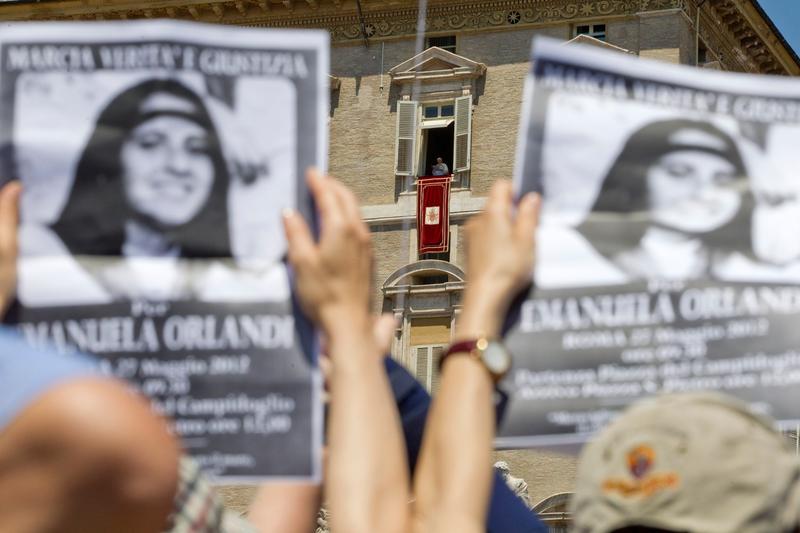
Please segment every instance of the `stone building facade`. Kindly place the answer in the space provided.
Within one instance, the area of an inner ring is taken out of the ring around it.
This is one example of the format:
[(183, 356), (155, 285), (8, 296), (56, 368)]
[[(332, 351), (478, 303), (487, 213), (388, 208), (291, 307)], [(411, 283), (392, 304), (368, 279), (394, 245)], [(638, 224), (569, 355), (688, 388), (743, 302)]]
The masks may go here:
[[(511, 178), (524, 79), (529, 67), (530, 42), (538, 34), (566, 41), (576, 38), (646, 58), (734, 71), (786, 75), (800, 75), (800, 61), (754, 0), (428, 0), (422, 15), (415, 0), (59, 0), (0, 2), (0, 20), (108, 20), (164, 17), (261, 27), (324, 28), (332, 34), (329, 170), (354, 190), (363, 204), (362, 213), (374, 235), (376, 262), (374, 309), (393, 312), (400, 321), (392, 353), (434, 391), (437, 385), (436, 359), (449, 340), (459, 313), (460, 297), (465, 281), (463, 223), (481, 208), (493, 181)], [(426, 174), (437, 156), (442, 156), (453, 171), (449, 254), (417, 256), (415, 177)], [(527, 450), (497, 454), (510, 463), (513, 474), (527, 481), (532, 503), (543, 502), (540, 511), (559, 513), (574, 479), (575, 459)], [(241, 506), (248, 494), (230, 490), (231, 504)], [(556, 495), (552, 510), (543, 501)]]

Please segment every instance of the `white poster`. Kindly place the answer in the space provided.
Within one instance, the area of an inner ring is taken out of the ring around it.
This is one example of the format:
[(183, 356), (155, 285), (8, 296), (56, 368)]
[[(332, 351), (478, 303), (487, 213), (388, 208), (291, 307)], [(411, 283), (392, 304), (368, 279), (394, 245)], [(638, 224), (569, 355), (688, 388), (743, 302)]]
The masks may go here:
[(30, 342), (96, 354), (109, 374), (128, 379), (152, 398), (156, 408), (171, 418), (189, 453), (211, 474), (225, 479), (308, 478), (318, 477), (321, 419), (315, 334), (293, 301), (280, 213), (285, 208), (297, 209), (313, 222), (312, 206), (303, 176), (309, 166), (325, 167), (328, 101), (328, 36), (324, 32), (261, 30), (159, 21), (120, 23), (38, 23), (10, 25), (0, 37), (0, 104), (3, 176), (17, 177), (23, 185), (18, 304), (13, 318)]
[(646, 395), (710, 389), (738, 396), (788, 426), (800, 419), (796, 400), (800, 395), (800, 335), (796, 332), (800, 317), (800, 170), (800, 81), (787, 78), (733, 74), (644, 60), (625, 54), (537, 39), (526, 89), (515, 184), (518, 195), (534, 190), (543, 193), (543, 211), (538, 241), (535, 287), (512, 313), (513, 326), (506, 340), (515, 356), (515, 367), (504, 385), (510, 392), (509, 411), (500, 433), (500, 446), (580, 444), (632, 402)]

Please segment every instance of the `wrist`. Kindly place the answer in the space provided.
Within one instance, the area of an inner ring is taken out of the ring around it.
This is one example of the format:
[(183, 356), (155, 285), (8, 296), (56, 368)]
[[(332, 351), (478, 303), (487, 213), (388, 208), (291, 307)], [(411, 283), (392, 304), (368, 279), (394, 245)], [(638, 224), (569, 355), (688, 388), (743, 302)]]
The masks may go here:
[(374, 357), (378, 351), (375, 347), (372, 317), (364, 310), (340, 309), (337, 313), (332, 313), (328, 319), (322, 319), (322, 331), (326, 340), (327, 350), (335, 366), (345, 365), (353, 361), (357, 366), (366, 357)]
[(472, 292), (468, 290), (465, 297), (462, 311), (457, 321), (455, 337), (460, 340), (482, 337), (495, 338), (499, 336), (505, 312), (507, 305), (493, 297), (483, 297), (484, 293)]
[(366, 305), (340, 304), (342, 305), (332, 305), (321, 307), (318, 312), (319, 326), (329, 340), (334, 336), (345, 334), (352, 330), (362, 330), (371, 328), (372, 321)]

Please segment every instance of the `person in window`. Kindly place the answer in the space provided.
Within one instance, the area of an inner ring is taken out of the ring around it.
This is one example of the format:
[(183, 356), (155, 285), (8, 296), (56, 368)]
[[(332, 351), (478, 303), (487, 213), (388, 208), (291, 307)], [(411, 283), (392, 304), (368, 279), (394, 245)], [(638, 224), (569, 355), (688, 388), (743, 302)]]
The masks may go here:
[[(233, 176), (247, 184), (266, 172), (266, 164), (227, 161), (218, 127), (230, 122), (219, 108), (212, 121), (209, 103), (180, 82), (168, 79), (152, 79), (140, 83), (120, 93), (102, 110), (77, 166), (73, 184), (60, 215), (47, 232), (26, 236), (25, 241), (41, 248), (25, 255), (48, 255), (47, 261), (54, 262), (53, 255), (60, 256), (59, 263), (73, 274), (78, 298), (94, 303), (139, 297), (165, 300), (207, 296), (222, 278), (228, 278), (231, 270), (225, 263), (232, 255), (229, 223), (228, 194)], [(43, 276), (35, 276), (28, 285), (23, 283), (22, 297), (31, 296)], [(80, 262), (80, 269), (70, 264), (70, 256)], [(48, 289), (45, 298), (59, 298)], [(186, 258), (205, 259), (191, 262), (180, 260)], [(127, 260), (121, 261), (111, 259), (120, 256)]]
[(738, 225), (747, 226), (742, 193), (747, 172), (739, 149), (733, 138), (715, 126), (706, 122), (678, 119), (651, 123), (636, 131), (629, 139), (607, 174), (589, 214), (577, 229), (599, 252), (613, 263), (630, 280), (658, 278), (676, 280), (689, 280), (711, 275), (718, 253), (724, 254), (725, 247), (736, 242)]
[(432, 167), (432, 176), (445, 176), (450, 174), (449, 168), (443, 161), (442, 157), (437, 157), (436, 162)]

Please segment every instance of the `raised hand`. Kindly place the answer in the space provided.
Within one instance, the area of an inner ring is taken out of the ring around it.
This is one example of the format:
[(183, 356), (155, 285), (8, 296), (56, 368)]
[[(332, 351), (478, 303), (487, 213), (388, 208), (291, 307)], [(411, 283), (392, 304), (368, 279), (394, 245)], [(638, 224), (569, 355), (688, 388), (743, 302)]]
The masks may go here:
[(466, 225), (467, 245), (467, 269), (468, 283), (464, 298), (464, 312), (459, 323), (459, 335), (496, 337), (499, 333), (503, 318), (513, 297), (532, 280), (535, 258), (535, 234), (538, 223), (541, 199), (537, 193), (530, 193), (521, 200), (514, 214), (511, 183), (501, 180), (493, 186), (484, 211), (470, 220)]
[(319, 325), (330, 341), (332, 333), (359, 327), (359, 331), (365, 334), (372, 328), (369, 313), (370, 285), (373, 261), (370, 233), (361, 219), (356, 199), (348, 189), (335, 180), (313, 170), (308, 172), (308, 182), (320, 213), (321, 233), (319, 242), (315, 243), (307, 224), (297, 212), (289, 211), (284, 214), (284, 224), (287, 236), (289, 261), (295, 269), (299, 299), (304, 310)]

